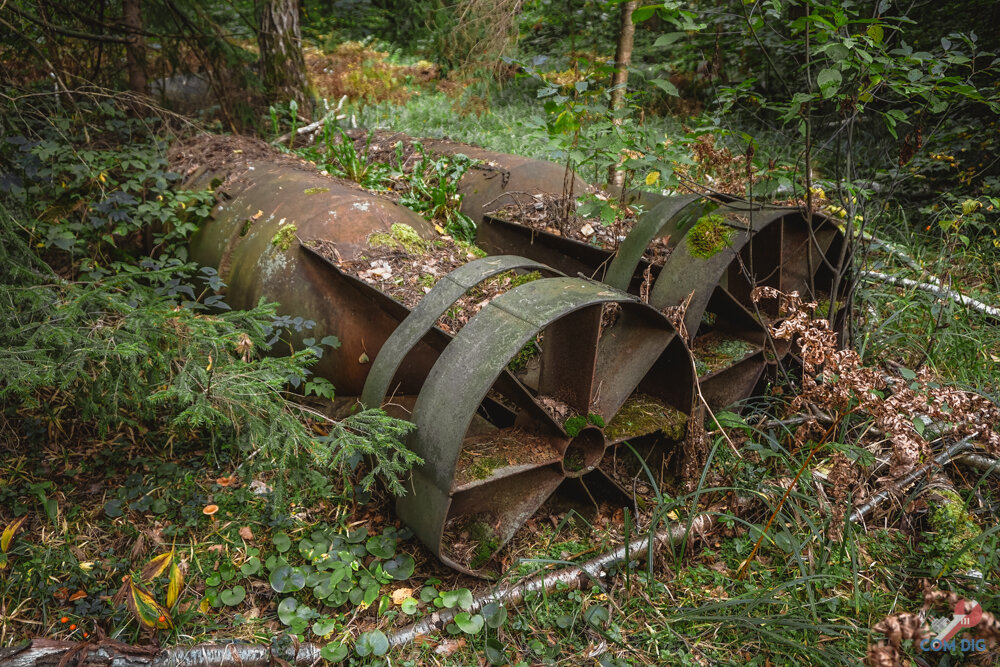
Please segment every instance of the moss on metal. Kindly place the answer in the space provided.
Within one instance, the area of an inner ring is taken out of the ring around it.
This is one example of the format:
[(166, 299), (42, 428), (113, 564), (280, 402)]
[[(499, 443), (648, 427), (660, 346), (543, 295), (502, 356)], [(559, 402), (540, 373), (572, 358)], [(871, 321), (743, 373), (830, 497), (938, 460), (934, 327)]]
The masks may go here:
[(369, 246), (373, 248), (384, 247), (401, 249), (410, 254), (417, 255), (425, 253), (429, 246), (429, 242), (420, 237), (414, 228), (408, 225), (400, 223), (391, 224), (390, 232), (372, 234), (368, 239)]
[(704, 259), (712, 257), (731, 245), (736, 232), (725, 224), (725, 218), (720, 214), (702, 215), (688, 233), (687, 238), (688, 250), (692, 256)]
[(696, 344), (692, 351), (695, 356), (695, 364), (698, 375), (702, 376), (721, 369), (752, 352), (755, 348), (752, 344), (738, 339), (714, 338), (701, 345)]
[(605, 435), (610, 441), (619, 441), (632, 437), (661, 431), (668, 439), (679, 440), (684, 437), (687, 419), (686, 414), (662, 403), (651, 397), (643, 394), (636, 394), (629, 399), (606, 426)]
[(281, 227), (270, 240), (272, 244), (282, 251), (288, 250), (296, 239), (297, 226), (293, 224), (289, 224)]

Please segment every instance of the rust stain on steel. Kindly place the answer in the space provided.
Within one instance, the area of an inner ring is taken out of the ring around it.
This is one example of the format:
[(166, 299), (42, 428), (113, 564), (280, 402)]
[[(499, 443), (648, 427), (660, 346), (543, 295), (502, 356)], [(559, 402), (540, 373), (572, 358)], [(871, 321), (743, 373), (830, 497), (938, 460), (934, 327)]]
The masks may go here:
[[(413, 212), (388, 201), (338, 183), (315, 172), (261, 162), (231, 180), (226, 199), (213, 209), (213, 218), (200, 229), (191, 243), (193, 261), (219, 268), (222, 279), (227, 283), (227, 301), (232, 308), (253, 308), (261, 298), (279, 303), (279, 313), (317, 322), (312, 331), (290, 332), (293, 345), (300, 348), (303, 337), (337, 336), (342, 346), (326, 353), (313, 370), (334, 381), (339, 395), (359, 396), (370, 365), (358, 362), (362, 354), (373, 360), (386, 339), (409, 311), (388, 297), (309, 254), (297, 240), (322, 239), (334, 242), (344, 261), (352, 259), (368, 247), (367, 239), (372, 233), (388, 231), (393, 223), (406, 223), (425, 239), (437, 237), (430, 224)], [(420, 355), (400, 373), (402, 388), (417, 386), (430, 367), (419, 362)], [(200, 178), (205, 182), (230, 175), (207, 173)]]
[(590, 186), (574, 172), (567, 173), (565, 165), (487, 150), (479, 147), (444, 140), (424, 139), (420, 142), (431, 152), (449, 155), (463, 154), (482, 163), (468, 171), (459, 183), (459, 191), (463, 196), (461, 211), (478, 223), (487, 214), (513, 201), (509, 195), (513, 193), (541, 194), (546, 193), (561, 193), (570, 186), (574, 195), (582, 195), (590, 190)]

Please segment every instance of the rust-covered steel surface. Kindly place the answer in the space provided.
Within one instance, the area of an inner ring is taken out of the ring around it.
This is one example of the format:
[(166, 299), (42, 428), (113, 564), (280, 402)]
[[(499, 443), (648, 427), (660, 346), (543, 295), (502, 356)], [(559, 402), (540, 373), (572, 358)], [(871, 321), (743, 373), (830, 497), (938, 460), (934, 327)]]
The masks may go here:
[[(232, 307), (251, 307), (262, 297), (280, 303), (280, 313), (315, 321), (316, 327), (303, 336), (337, 335), (342, 347), (326, 353), (315, 371), (333, 382), (340, 397), (355, 397), (368, 407), (400, 404), (417, 427), (408, 445), (426, 461), (411, 474), (410, 493), (397, 502), (397, 513), (444, 563), (467, 573), (488, 576), (497, 553), (557, 488), (587, 475), (587, 494), (603, 490), (620, 502), (632, 502), (632, 485), (622, 481), (617, 447), (624, 443), (670, 443), (682, 436), (687, 416), (702, 398), (714, 409), (750, 396), (769, 367), (781, 365), (789, 346), (770, 339), (767, 329), (778, 313), (750, 302), (754, 285), (767, 285), (817, 298), (831, 298), (832, 267), (843, 243), (836, 225), (822, 215), (807, 217), (795, 209), (754, 206), (690, 196), (650, 198), (650, 207), (614, 251), (484, 215), (508, 193), (563, 193), (565, 170), (561, 165), (499, 154), (456, 143), (424, 141), (436, 153), (462, 153), (490, 164), (470, 171), (461, 183), (465, 211), (480, 223), (477, 244), (491, 255), (465, 264), (438, 280), (412, 311), (363, 281), (340, 270), (336, 261), (299, 241), (322, 240), (343, 261), (355, 260), (368, 246), (368, 236), (404, 222), (428, 240), (436, 236), (432, 226), (407, 209), (307, 170), (261, 159), (223, 173), (203, 173), (194, 178), (204, 186), (216, 177), (224, 181), (213, 216), (192, 242), (192, 257), (200, 263), (219, 267)], [(510, 271), (539, 271), (544, 277), (512, 288), (485, 303), (454, 337), (434, 325), (440, 316), (478, 284)], [(729, 229), (727, 241), (710, 254), (692, 249), (691, 229), (709, 214)], [(655, 264), (643, 255), (652, 241), (668, 236), (669, 253)], [(510, 365), (533, 340), (540, 340), (541, 352), (523, 368)]]
[[(374, 233), (388, 231), (393, 223), (406, 223), (427, 239), (437, 236), (430, 224), (414, 212), (311, 171), (256, 160), (238, 173), (200, 173), (194, 185), (206, 185), (216, 178), (224, 181), (213, 215), (191, 242), (192, 260), (216, 268), (227, 285), (227, 303), (234, 308), (251, 308), (262, 298), (279, 303), (279, 313), (316, 322), (311, 330), (290, 333), (297, 339), (336, 335), (342, 347), (325, 355), (314, 369), (319, 375), (334, 379), (338, 392), (350, 397), (360, 395), (369, 367), (361, 355), (374, 360), (379, 348), (409, 311), (370, 287), (304, 251), (298, 239), (323, 239), (333, 243), (344, 260), (352, 259), (367, 246), (367, 238)], [(415, 363), (404, 372), (405, 385), (420, 385), (429, 368)]]
[(449, 155), (464, 154), (480, 163), (468, 171), (459, 183), (459, 191), (463, 197), (461, 211), (478, 223), (487, 214), (507, 204), (515, 203), (511, 196), (559, 193), (571, 190), (576, 197), (590, 191), (591, 187), (573, 171), (567, 172), (566, 166), (551, 162), (496, 152), (470, 145), (451, 141), (431, 139), (421, 139), (421, 143), (431, 152)]

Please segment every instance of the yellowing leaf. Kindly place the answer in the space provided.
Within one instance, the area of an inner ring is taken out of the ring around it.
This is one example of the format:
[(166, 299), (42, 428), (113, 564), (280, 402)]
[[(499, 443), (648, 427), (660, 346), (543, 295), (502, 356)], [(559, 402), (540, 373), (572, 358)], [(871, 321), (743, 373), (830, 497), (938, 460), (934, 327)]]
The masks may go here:
[(172, 627), (172, 623), (168, 611), (158, 604), (150, 594), (137, 586), (134, 582), (130, 581), (129, 607), (143, 625), (164, 629)]
[(184, 579), (183, 574), (177, 564), (174, 561), (171, 565), (171, 569), (167, 593), (166, 603), (168, 608), (172, 608), (178, 599), (183, 585)]
[(151, 560), (144, 567), (141, 573), (141, 579), (145, 582), (149, 582), (162, 574), (168, 568), (172, 561), (174, 553), (173, 548), (171, 551), (157, 556)]
[(6, 553), (15, 534), (27, 518), (27, 514), (8, 525), (0, 536), (0, 552)]
[(645, 177), (645, 182), (647, 186), (651, 186), (655, 184), (660, 178), (660, 171), (652, 171)]
[(203, 598), (199, 604), (198, 608), (199, 612), (205, 614), (209, 612), (211, 608), (211, 604), (208, 598)]
[(413, 592), (413, 588), (398, 588), (391, 593), (392, 602), (396, 605), (400, 605), (408, 598), (412, 596)]

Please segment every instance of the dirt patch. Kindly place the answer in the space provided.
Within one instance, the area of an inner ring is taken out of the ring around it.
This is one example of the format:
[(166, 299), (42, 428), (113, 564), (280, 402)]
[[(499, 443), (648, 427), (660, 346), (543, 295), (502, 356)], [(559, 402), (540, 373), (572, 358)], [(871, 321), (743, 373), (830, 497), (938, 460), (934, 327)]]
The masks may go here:
[(454, 485), (460, 486), (488, 478), (499, 468), (517, 465), (543, 465), (559, 458), (546, 439), (518, 428), (500, 430), (469, 442), (464, 445), (457, 464)]
[(752, 344), (742, 340), (725, 336), (717, 332), (711, 332), (695, 339), (692, 345), (692, 352), (695, 358), (695, 364), (699, 377), (721, 370), (740, 360), (758, 349)]
[(490, 562), (500, 545), (499, 527), (501, 522), (495, 515), (488, 513), (459, 516), (451, 518), (445, 523), (442, 540), (442, 553), (457, 563), (462, 564), (475, 571)]
[[(391, 232), (369, 236), (369, 248), (352, 260), (343, 261), (333, 243), (319, 239), (307, 242), (310, 246), (345, 272), (353, 275), (411, 309), (415, 307), (441, 277), (474, 259), (487, 256), (480, 248), (456, 241), (447, 235), (434, 240), (421, 239), (408, 225), (394, 224)], [(447, 333), (455, 334), (477, 313), (494, 298), (514, 287), (540, 277), (537, 272), (523, 274), (509, 271), (492, 277), (469, 290), (438, 320), (437, 325)]]
[[(577, 212), (577, 201), (560, 195), (548, 194), (509, 193), (503, 200), (503, 204), (489, 215), (502, 220), (518, 224), (543, 232), (572, 239), (610, 251), (615, 251), (638, 221), (633, 209), (629, 208), (627, 216), (610, 225), (605, 225), (600, 218), (580, 216)], [(644, 259), (654, 265), (663, 265), (671, 251), (668, 238), (657, 238), (651, 242), (644, 253)]]
[[(170, 169), (178, 173), (186, 180), (201, 169), (213, 173), (224, 174), (224, 178), (215, 187), (224, 186), (230, 183), (248, 170), (254, 161), (266, 161), (270, 164), (297, 169), (313, 174), (317, 173), (316, 165), (295, 156), (279, 152), (267, 143), (257, 138), (241, 135), (222, 135), (201, 134), (172, 143), (167, 155)], [(325, 176), (334, 183), (367, 193), (358, 183), (333, 176)]]

